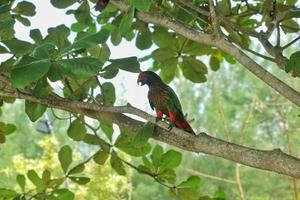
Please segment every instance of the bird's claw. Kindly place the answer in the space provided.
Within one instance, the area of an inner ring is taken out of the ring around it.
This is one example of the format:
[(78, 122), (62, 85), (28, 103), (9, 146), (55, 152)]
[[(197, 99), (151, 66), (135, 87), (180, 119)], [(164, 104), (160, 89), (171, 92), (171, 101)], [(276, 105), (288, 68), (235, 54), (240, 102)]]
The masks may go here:
[(174, 122), (169, 122), (168, 130), (171, 131), (174, 126), (175, 126)]
[(156, 117), (156, 122), (155, 120), (156, 123), (161, 120), (163, 119), (159, 117)]

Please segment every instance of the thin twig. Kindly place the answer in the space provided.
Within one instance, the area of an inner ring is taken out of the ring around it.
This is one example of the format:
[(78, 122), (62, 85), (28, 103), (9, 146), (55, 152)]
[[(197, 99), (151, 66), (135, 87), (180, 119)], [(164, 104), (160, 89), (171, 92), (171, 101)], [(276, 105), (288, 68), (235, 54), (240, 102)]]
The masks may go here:
[(287, 48), (296, 42), (300, 39), (300, 36), (299, 36), (293, 40), (284, 46), (283, 45), (282, 49), (286, 49)]
[(256, 52), (257, 51), (254, 51), (250, 49), (246, 48), (245, 50), (253, 54), (262, 58), (270, 61), (276, 63), (276, 60), (275, 59), (261, 54)]
[(220, 177), (206, 174), (192, 169), (186, 169), (186, 171), (192, 175), (198, 176), (202, 176), (208, 178), (220, 181), (233, 184), (236, 184), (236, 181)]

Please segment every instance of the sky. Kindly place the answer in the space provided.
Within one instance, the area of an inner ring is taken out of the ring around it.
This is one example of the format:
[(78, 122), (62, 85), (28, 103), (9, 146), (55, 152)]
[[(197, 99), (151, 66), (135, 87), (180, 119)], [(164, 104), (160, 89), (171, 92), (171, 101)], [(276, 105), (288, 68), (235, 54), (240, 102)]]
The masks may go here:
[[(44, 37), (47, 33), (48, 28), (52, 27), (56, 27), (57, 25), (64, 24), (69, 27), (76, 21), (73, 15), (65, 15), (66, 10), (60, 9), (55, 8), (51, 5), (50, 0), (27, 0), (35, 4), (36, 8), (36, 15), (29, 18), (31, 22), (31, 26), (27, 27), (23, 25), (18, 22), (15, 25), (16, 34), (17, 38), (29, 41), (32, 41), (29, 35), (29, 30), (39, 28)], [(117, 97), (123, 95), (120, 99), (125, 100), (134, 106), (147, 111), (151, 110), (148, 104), (147, 95), (148, 88), (145, 86), (138, 86), (136, 80), (138, 74), (130, 73), (122, 71), (117, 75), (117, 77), (111, 80), (100, 79), (101, 83), (108, 81), (113, 82), (116, 88)], [(135, 47), (134, 41), (128, 42), (123, 39), (120, 46), (114, 46), (108, 41), (109, 46), (111, 51), (111, 59), (133, 56), (142, 57), (146, 55), (150, 54), (153, 49), (145, 51), (141, 51)], [(141, 63), (142, 69), (147, 69), (151, 63), (151, 62)], [(77, 8), (78, 6), (77, 4), (72, 8)]]

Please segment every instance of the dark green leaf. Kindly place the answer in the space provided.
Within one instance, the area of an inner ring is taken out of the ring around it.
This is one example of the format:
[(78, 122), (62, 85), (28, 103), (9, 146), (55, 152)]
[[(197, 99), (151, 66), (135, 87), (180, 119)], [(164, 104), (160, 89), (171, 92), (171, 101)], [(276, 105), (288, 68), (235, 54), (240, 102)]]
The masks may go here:
[(4, 4), (0, 6), (0, 14), (3, 14), (11, 10), (11, 8), (9, 4)]
[(76, 0), (51, 0), (51, 3), (54, 7), (62, 9), (66, 8), (72, 5), (78, 1)]
[(110, 106), (114, 105), (116, 98), (115, 93), (115, 89), (112, 83), (108, 82), (106, 82), (102, 84), (102, 89), (103, 95), (102, 93), (103, 101), (104, 105)]
[(152, 38), (155, 44), (161, 48), (166, 48), (172, 46), (174, 46), (175, 35), (172, 33), (168, 32), (168, 30), (167, 29), (155, 27), (155, 29), (153, 33), (152, 34)]
[(15, 197), (19, 195), (16, 191), (8, 189), (2, 188), (0, 188), (0, 198), (3, 198), (4, 200), (10, 198), (8, 199), (13, 199)]
[(27, 18), (23, 17), (20, 15), (16, 15), (15, 18), (16, 19), (25, 26), (30, 26), (31, 24), (30, 20)]
[[(106, 135), (109, 140), (112, 141), (112, 136), (114, 131), (113, 126), (114, 125), (110, 122), (105, 121), (101, 121), (100, 124), (100, 126), (102, 130)], [(108, 96), (110, 96), (109, 94)]]
[(83, 1), (76, 11), (75, 12), (75, 17), (76, 19), (79, 23), (84, 25), (87, 26), (91, 25), (93, 20), (90, 15), (90, 7), (88, 1)]
[(139, 48), (141, 50), (149, 49), (152, 45), (151, 32), (147, 29), (146, 31), (138, 32), (138, 34), (136, 38), (136, 43), (135, 43), (138, 49)]
[(9, 52), (5, 47), (0, 45), (0, 54), (8, 53)]
[(83, 185), (84, 185), (90, 182), (90, 178), (86, 177), (76, 177), (70, 176), (69, 179), (78, 184)]
[(205, 74), (207, 74), (207, 69), (204, 63), (192, 57), (183, 57), (183, 62), (181, 66), (181, 69), (185, 78), (186, 78), (191, 81), (197, 83), (205, 82), (206, 80)]
[(4, 129), (5, 135), (9, 135), (16, 131), (16, 126), (13, 124), (6, 124)]
[(61, 69), (65, 75), (77, 78), (88, 78), (92, 76), (94, 76), (101, 70), (103, 63), (101, 63), (101, 61), (93, 57), (83, 57), (79, 58), (67, 59), (59, 60), (57, 63), (62, 67)]
[(170, 150), (163, 154), (160, 160), (160, 164), (159, 169), (160, 171), (164, 171), (166, 169), (171, 169), (175, 168), (179, 166), (182, 160), (182, 154), (179, 152), (172, 150)]
[(111, 35), (111, 40), (112, 44), (116, 46), (119, 45), (122, 40), (122, 36), (118, 27), (117, 27), (113, 29)]
[[(34, 61), (28, 64), (15, 66), (12, 71), (11, 76), (11, 81), (14, 86), (18, 88), (23, 88), (30, 83), (39, 79), (45, 75), (48, 71), (50, 67), (50, 63), (49, 59), (43, 59), (45, 60), (40, 60)], [(23, 75), (26, 74), (26, 76)]]
[(220, 63), (218, 59), (216, 57), (212, 56), (210, 58), (209, 65), (210, 63), (210, 67), (213, 71), (217, 71), (220, 67)]
[(42, 42), (43, 38), (43, 37), (39, 29), (34, 29), (30, 30), (30, 37), (36, 42), (34, 43), (40, 44)]
[(156, 170), (160, 165), (160, 161), (163, 154), (163, 149), (160, 145), (156, 145), (154, 148), (150, 157), (154, 166), (156, 167)]
[(19, 56), (20, 56), (27, 53), (31, 52), (33, 45), (31, 43), (13, 38), (14, 39), (3, 41), (2, 41), (9, 49), (14, 55)]
[(36, 12), (35, 11), (35, 5), (33, 3), (25, 1), (22, 1), (17, 4), (17, 5), (13, 10), (13, 12), (23, 15), (28, 16), (34, 16)]
[(176, 174), (174, 170), (172, 169), (169, 169), (165, 170), (159, 173), (158, 178), (159, 178), (170, 183), (171, 184), (175, 184), (176, 180)]
[(110, 161), (112, 168), (120, 175), (121, 175), (125, 176), (126, 174), (126, 172), (123, 164), (119, 157), (117, 155), (115, 151), (112, 151)]
[(53, 28), (49, 28), (48, 31), (48, 36), (46, 36), (45, 40), (46, 42), (50, 42), (57, 46), (59, 50), (61, 50), (65, 48), (70, 45), (70, 42), (68, 41), (68, 37), (70, 34), (70, 29), (64, 25), (60, 25), (58, 26)]
[(58, 157), (62, 168), (65, 174), (67, 172), (70, 165), (72, 161), (72, 148), (71, 150), (70, 146), (66, 145), (64, 146), (59, 150)]
[(145, 124), (138, 133), (135, 137), (133, 143), (135, 146), (140, 147), (145, 146), (147, 143), (149, 139), (153, 134), (154, 129), (154, 125), (151, 123), (149, 122)]
[(290, 57), (290, 58), (287, 63), (285, 67), (285, 71), (288, 73), (291, 72), (292, 76), (299, 77), (300, 77), (300, 51), (296, 51), (298, 52), (294, 52)]
[(37, 58), (38, 59), (50, 59), (52, 54), (54, 54), (56, 51), (55, 46), (53, 44), (47, 43), (42, 45), (41, 45), (35, 48), (33, 52), (32, 53), (33, 57)]
[(34, 122), (38, 119), (43, 115), (47, 108), (47, 106), (33, 102), (29, 101), (25, 101), (25, 111), (28, 116), (32, 122)]
[(5, 143), (6, 139), (6, 138), (4, 134), (0, 132), (0, 144), (1, 144)]
[(80, 141), (84, 139), (86, 134), (86, 128), (85, 126), (80, 119), (77, 119), (75, 120), (71, 123), (69, 129), (68, 127), (67, 133), (69, 137), (76, 141)]
[(294, 33), (299, 31), (300, 29), (299, 25), (295, 20), (289, 19), (290, 20), (286, 20), (282, 22), (280, 26), (284, 32), (285, 33)]
[(30, 170), (27, 172), (27, 176), (30, 181), (36, 186), (37, 190), (41, 192), (45, 186), (43, 181), (42, 180), (34, 170)]
[(123, 35), (124, 35), (129, 32), (133, 21), (134, 16), (134, 12), (135, 8), (132, 6), (131, 6), (128, 11), (128, 12), (124, 14), (120, 23), (119, 29), (122, 36)]
[(151, 4), (151, 0), (133, 0), (133, 2), (132, 2), (134, 6), (135, 7), (140, 11), (149, 11)]
[(74, 193), (65, 188), (63, 189), (59, 189), (54, 191), (57, 200), (73, 200), (75, 197)]
[(195, 176), (192, 176), (188, 178), (188, 179), (177, 186), (178, 190), (178, 194), (181, 199), (184, 200), (198, 200), (200, 195), (199, 191), (200, 185), (200, 178)]
[(23, 192), (25, 189), (26, 180), (24, 175), (18, 174), (16, 177), (17, 182), (20, 187), (22, 190)]
[(152, 56), (154, 60), (161, 62), (171, 58), (177, 58), (178, 54), (178, 53), (171, 49), (167, 48), (159, 48), (152, 52)]
[(86, 134), (84, 140), (83, 138), (83, 142), (87, 143), (88, 144), (94, 145), (98, 145), (104, 150), (108, 152), (110, 151), (110, 145), (107, 143), (102, 139), (94, 135), (88, 134)]
[(135, 73), (139, 73), (140, 71), (140, 65), (137, 59), (137, 57), (126, 57), (128, 58), (114, 59), (110, 59), (111, 64), (107, 66), (102, 70), (105, 71), (109, 71), (115, 69), (120, 69), (131, 72)]
[(109, 153), (108, 152), (103, 150), (99, 150), (94, 156), (93, 158), (96, 163), (101, 165), (105, 164), (105, 163), (109, 156)]
[(73, 174), (77, 174), (83, 172), (85, 168), (85, 164), (83, 163), (81, 163), (77, 165), (71, 169), (69, 169), (71, 170), (67, 173), (71, 175)]
[(219, 200), (226, 200), (226, 195), (224, 191), (220, 189), (219, 188), (216, 192), (215, 190), (214, 196), (213, 194), (214, 199)]

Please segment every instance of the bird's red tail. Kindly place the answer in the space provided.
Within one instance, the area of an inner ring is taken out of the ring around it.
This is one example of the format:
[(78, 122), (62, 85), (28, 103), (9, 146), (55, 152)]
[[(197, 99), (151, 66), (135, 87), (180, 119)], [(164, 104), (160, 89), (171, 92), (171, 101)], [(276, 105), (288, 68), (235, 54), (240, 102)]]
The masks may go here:
[(178, 120), (178, 118), (175, 122), (175, 127), (178, 128), (185, 130), (185, 131), (190, 133), (195, 134), (195, 133), (189, 124), (186, 120), (187, 119), (182, 118), (184, 119)]

